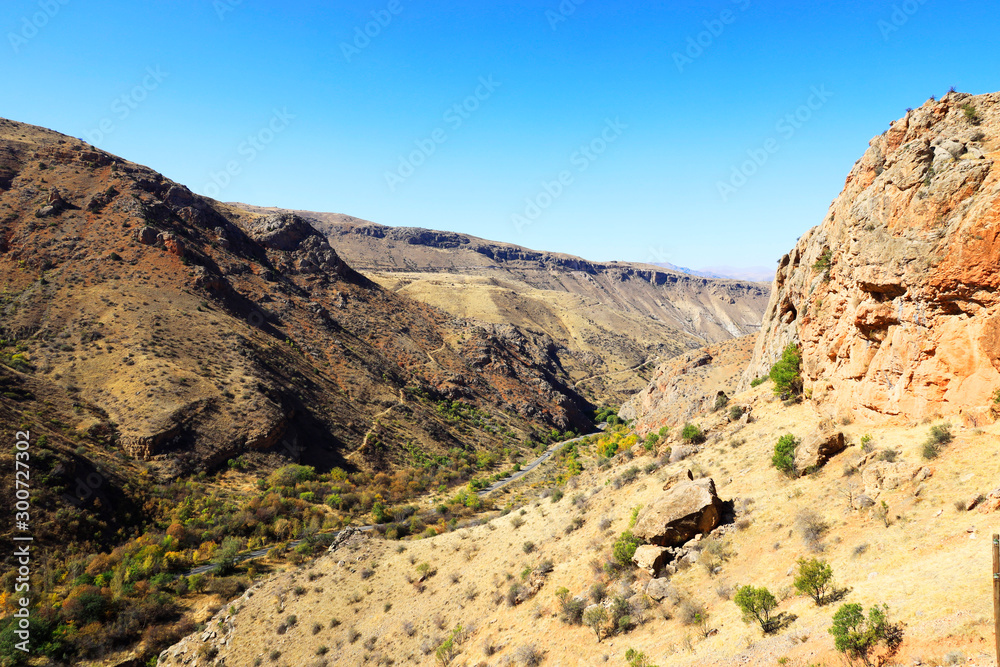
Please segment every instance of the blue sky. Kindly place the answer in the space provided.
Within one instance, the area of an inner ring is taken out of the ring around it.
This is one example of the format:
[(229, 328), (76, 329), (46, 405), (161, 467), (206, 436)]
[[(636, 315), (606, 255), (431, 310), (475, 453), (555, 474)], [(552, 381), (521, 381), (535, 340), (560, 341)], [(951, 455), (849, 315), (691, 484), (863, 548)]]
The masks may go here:
[(61, 0), (7, 0), (0, 53), (5, 93), (0, 115), (75, 135), (221, 200), (346, 213), (381, 223), (444, 229), (602, 260), (666, 261), (696, 268), (709, 265), (772, 266), (805, 230), (819, 222), (870, 139), (911, 108), (952, 87), (975, 94), (1000, 90), (1000, 10), (995, 0), (805, 3), (734, 0), (599, 3), (595, 0), (445, 1), (372, 0), (268, 3), (261, 0), (188, 0), (177, 3)]

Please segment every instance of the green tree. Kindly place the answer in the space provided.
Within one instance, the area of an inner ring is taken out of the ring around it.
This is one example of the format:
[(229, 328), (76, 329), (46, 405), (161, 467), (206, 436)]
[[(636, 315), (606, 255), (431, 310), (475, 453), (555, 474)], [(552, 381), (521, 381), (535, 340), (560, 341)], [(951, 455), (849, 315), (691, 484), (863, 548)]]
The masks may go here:
[(613, 554), (618, 563), (624, 567), (629, 566), (637, 548), (641, 544), (641, 540), (630, 531), (624, 531), (615, 542), (613, 546)]
[[(884, 604), (871, 607), (866, 619), (861, 603), (849, 603), (841, 606), (833, 617), (833, 624), (829, 630), (834, 637), (835, 648), (846, 655), (850, 661), (862, 661), (867, 667), (871, 667), (874, 663), (883, 664), (896, 654), (902, 642), (904, 629), (902, 623), (890, 623), (888, 619), (888, 606)], [(875, 651), (879, 644), (885, 645), (885, 652), (875, 660)]]
[(774, 364), (770, 370), (769, 376), (774, 381), (774, 392), (784, 399), (800, 394), (802, 390), (802, 379), (800, 373), (801, 353), (797, 345), (789, 344), (783, 351), (781, 359)]
[(584, 624), (593, 629), (597, 637), (599, 644), (601, 640), (601, 630), (603, 626), (607, 621), (608, 617), (607, 612), (603, 606), (599, 605), (594, 605), (585, 611), (583, 617)]
[(656, 667), (644, 653), (631, 648), (626, 651), (625, 658), (629, 662), (629, 667)]
[(699, 426), (695, 424), (686, 423), (682, 430), (681, 436), (684, 441), (694, 444), (697, 444), (705, 441), (705, 437)]
[(739, 588), (733, 600), (742, 612), (744, 622), (749, 623), (756, 621), (761, 627), (764, 633), (770, 632), (773, 628), (773, 620), (770, 613), (777, 607), (777, 601), (771, 592), (765, 587), (755, 587), (750, 584)]
[(774, 453), (772, 457), (772, 464), (781, 471), (790, 476), (794, 476), (794, 456), (795, 448), (799, 442), (792, 434), (787, 434), (780, 437), (774, 448)]
[(213, 563), (215, 566), (215, 573), (218, 575), (225, 575), (232, 571), (236, 564), (241, 546), (241, 540), (234, 537), (228, 537), (223, 542), (213, 557)]
[(816, 558), (808, 559), (800, 558), (798, 562), (799, 568), (798, 574), (793, 582), (795, 588), (803, 594), (811, 596), (817, 605), (823, 605), (827, 591), (832, 581), (832, 568), (829, 563)]

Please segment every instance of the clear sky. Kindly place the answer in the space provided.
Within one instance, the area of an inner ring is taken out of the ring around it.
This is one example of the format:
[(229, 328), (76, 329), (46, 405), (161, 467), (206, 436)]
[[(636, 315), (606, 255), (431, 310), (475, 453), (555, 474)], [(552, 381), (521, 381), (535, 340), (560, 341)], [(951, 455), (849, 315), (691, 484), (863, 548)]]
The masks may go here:
[(1000, 7), (996, 0), (940, 0), (805, 2), (745, 0), (599, 2), (594, 0), (447, 1), (361, 0), (346, 2), (235, 0), (146, 1), (6, 0), (0, 61), (4, 86), (0, 115), (64, 132), (151, 167), (199, 192), (227, 201), (345, 213), (385, 224), (444, 229), (602, 260), (666, 261), (696, 268), (708, 265), (771, 266), (808, 227), (818, 224), (869, 140), (906, 112), (950, 87), (976, 94), (1000, 90)]

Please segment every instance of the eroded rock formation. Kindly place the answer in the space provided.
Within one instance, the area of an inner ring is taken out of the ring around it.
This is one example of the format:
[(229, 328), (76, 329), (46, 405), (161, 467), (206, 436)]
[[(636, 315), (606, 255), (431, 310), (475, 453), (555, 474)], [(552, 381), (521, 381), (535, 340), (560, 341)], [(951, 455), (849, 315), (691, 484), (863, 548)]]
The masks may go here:
[(938, 415), (956, 415), (969, 424), (989, 421), (993, 394), (1000, 385), (1000, 271), (1000, 167), (1000, 96), (950, 93), (939, 101), (932, 100), (893, 123), (888, 131), (870, 141), (870, 147), (848, 175), (845, 186), (821, 224), (804, 234), (790, 253), (781, 259), (762, 329), (740, 388), (746, 389), (752, 379), (764, 375), (788, 343), (801, 343), (805, 391), (827, 414), (881, 420), (889, 415), (908, 420)]

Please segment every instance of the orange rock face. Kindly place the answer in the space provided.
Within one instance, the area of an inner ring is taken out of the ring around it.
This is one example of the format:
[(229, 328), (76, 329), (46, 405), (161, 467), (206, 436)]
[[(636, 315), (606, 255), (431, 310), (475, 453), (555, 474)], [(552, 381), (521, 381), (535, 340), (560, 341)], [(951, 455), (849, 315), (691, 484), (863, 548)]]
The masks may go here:
[(970, 425), (992, 421), (993, 394), (1000, 386), (1000, 174), (1000, 93), (978, 96), (950, 93), (939, 101), (930, 101), (894, 123), (887, 132), (873, 139), (863, 158), (856, 163), (823, 222), (805, 234), (790, 253), (781, 259), (762, 329), (740, 388), (766, 372), (789, 342), (801, 344), (804, 382), (807, 394), (830, 415), (882, 420), (889, 416), (907, 420), (940, 415), (957, 417)]

